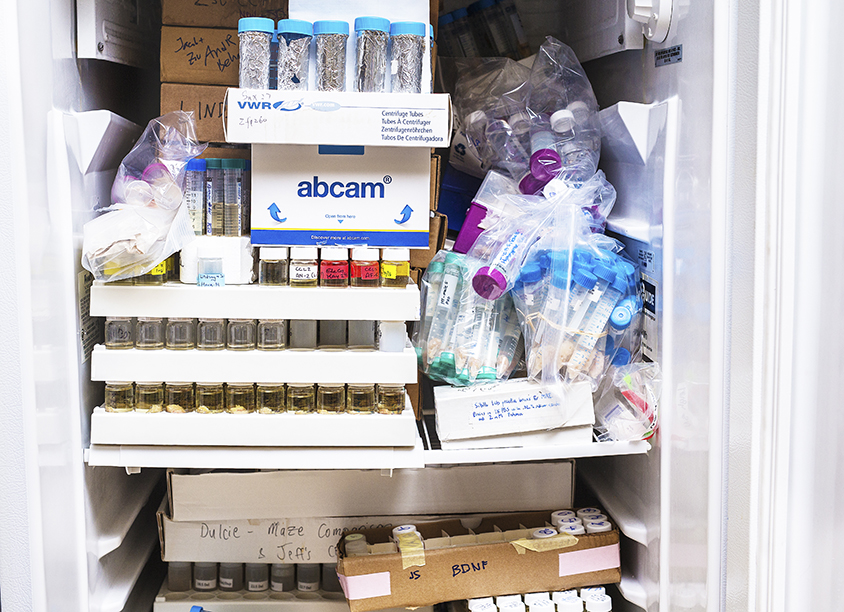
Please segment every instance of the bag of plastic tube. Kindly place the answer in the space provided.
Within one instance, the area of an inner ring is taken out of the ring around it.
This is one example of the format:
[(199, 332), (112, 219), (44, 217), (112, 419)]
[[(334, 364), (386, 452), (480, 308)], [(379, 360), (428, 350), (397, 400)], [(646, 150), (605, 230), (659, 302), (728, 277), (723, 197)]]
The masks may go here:
[(598, 441), (630, 441), (651, 438), (658, 427), (659, 402), (661, 395), (662, 375), (658, 363), (634, 363), (627, 365), (614, 367), (612, 371), (612, 379), (595, 403), (595, 412), (596, 422), (594, 428)]
[(461, 253), (440, 251), (430, 263), (422, 279), (420, 320), (415, 327), (412, 340), (417, 353), (420, 369), (433, 379), (447, 382), (456, 386), (466, 386), (476, 383), (506, 380), (514, 369), (520, 357), (520, 331), (517, 315), (511, 298), (508, 294), (496, 300), (486, 300), (477, 295), (471, 284), (472, 276), (480, 263)]
[(141, 137), (120, 165), (112, 189), (112, 204), (100, 211), (104, 213), (84, 225), (82, 264), (97, 280), (114, 281), (144, 274), (195, 238), (186, 206), (182, 202), (187, 162), (203, 152), (207, 145), (197, 141), (192, 113), (176, 111), (150, 121)]

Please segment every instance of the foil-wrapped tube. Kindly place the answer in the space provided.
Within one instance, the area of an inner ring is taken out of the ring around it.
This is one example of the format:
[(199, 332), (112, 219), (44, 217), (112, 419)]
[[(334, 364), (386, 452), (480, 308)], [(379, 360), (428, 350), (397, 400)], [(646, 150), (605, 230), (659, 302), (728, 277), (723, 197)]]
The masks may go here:
[(328, 33), (315, 35), (316, 53), (316, 90), (321, 91), (346, 91), (346, 51), (348, 35), (336, 33)]
[(354, 79), (355, 91), (362, 92), (384, 92), (385, 88), (387, 55), (388, 33), (380, 30), (358, 30), (356, 41), (356, 58)]
[(422, 81), (422, 69), (425, 47), (424, 37), (410, 34), (402, 34), (392, 36), (391, 69), (391, 91), (395, 93), (421, 93)]
[(239, 88), (269, 90), (270, 62), (270, 46), (272, 34), (261, 31), (244, 31), (239, 33)]
[(278, 77), (277, 86), (279, 90), (307, 90), (307, 82), (309, 66), (309, 54), (311, 37), (306, 35), (291, 33), (283, 33), (278, 36)]

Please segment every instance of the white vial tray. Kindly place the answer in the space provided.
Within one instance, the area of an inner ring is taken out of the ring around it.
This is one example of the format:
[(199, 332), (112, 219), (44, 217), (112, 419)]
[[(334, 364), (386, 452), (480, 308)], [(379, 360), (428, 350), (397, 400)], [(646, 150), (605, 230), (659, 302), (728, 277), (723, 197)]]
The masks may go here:
[(420, 312), (420, 296), (418, 286), (410, 283), (405, 289), (383, 288), (298, 288), (286, 286), (274, 287), (255, 285), (236, 285), (220, 287), (203, 287), (175, 282), (157, 286), (135, 286), (110, 284), (97, 281), (92, 285), (90, 311), (91, 316), (273, 319), (330, 320), (374, 320), (405, 321), (418, 320)]
[(361, 383), (408, 384), (417, 382), (417, 354), (408, 344), (402, 352), (368, 351), (289, 350), (273, 351), (251, 350), (246, 351), (226, 350), (178, 350), (108, 349), (102, 345), (96, 345), (92, 354), (91, 379), (95, 381), (174, 382), (279, 383)]

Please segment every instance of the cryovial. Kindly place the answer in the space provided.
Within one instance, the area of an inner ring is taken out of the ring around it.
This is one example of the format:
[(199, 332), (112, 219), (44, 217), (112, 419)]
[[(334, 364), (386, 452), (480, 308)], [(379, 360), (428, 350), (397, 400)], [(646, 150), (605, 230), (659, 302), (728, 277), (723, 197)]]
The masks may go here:
[(131, 317), (107, 317), (105, 323), (105, 345), (107, 349), (128, 349), (133, 348), (134, 344), (133, 325)]
[(283, 286), (288, 284), (288, 251), (287, 247), (259, 247), (259, 284), (270, 286)]
[(572, 535), (576, 536), (579, 535), (585, 535), (586, 533), (585, 529), (582, 524), (576, 523), (571, 523), (566, 525), (558, 527), (558, 532), (560, 533)]
[(245, 576), (246, 590), (252, 592), (259, 592), (269, 590), (269, 565), (264, 563), (245, 563)]
[(603, 511), (601, 509), (593, 507), (587, 507), (576, 510), (576, 516), (580, 517), (586, 514), (603, 514)]
[(195, 398), (196, 412), (206, 414), (218, 414), (225, 411), (224, 387), (222, 383), (205, 383), (197, 382), (195, 389)]
[(346, 91), (345, 79), (346, 75), (346, 50), (349, 31), (349, 25), (346, 21), (328, 20), (324, 20), (313, 23), (316, 52), (316, 91)]
[(278, 90), (308, 90), (307, 81), (309, 66), (310, 44), (313, 33), (313, 25), (309, 22), (296, 19), (282, 19), (278, 23), (277, 86)]
[(344, 536), (344, 543), (345, 551), (347, 556), (355, 556), (368, 554), (368, 544), (364, 535), (359, 533), (354, 533)]
[[(537, 602), (542, 601), (551, 601), (550, 592), (532, 592), (524, 594), (524, 603), (529, 606)], [(550, 536), (542, 536), (545, 537), (551, 537), (557, 533), (555, 532)]]
[(286, 411), (285, 398), (285, 385), (282, 383), (257, 383), (256, 388), (256, 408), (258, 413), (265, 414), (281, 413)]
[(395, 22), (390, 24), (390, 37), (392, 45), (390, 57), (391, 91), (395, 93), (422, 93), (422, 71), (425, 54), (425, 38), (428, 28), (425, 23), (415, 22)]
[(558, 533), (556, 529), (546, 527), (541, 529), (534, 530), (531, 534), (531, 539), (544, 539), (556, 536)]
[(250, 383), (226, 383), (226, 397), (225, 410), (229, 413), (236, 414), (251, 413), (255, 411), (255, 394), (254, 385)]
[(169, 413), (182, 413), (193, 412), (195, 408), (193, 383), (189, 382), (165, 382), (165, 410)]
[(183, 199), (187, 208), (195, 235), (201, 235), (205, 233), (205, 212), (206, 206), (205, 202), (206, 190), (206, 160), (194, 158), (188, 161), (185, 172), (185, 187)]
[(612, 600), (607, 594), (595, 594), (584, 600), (586, 612), (612, 612)]
[(612, 530), (612, 524), (607, 521), (598, 521), (594, 522), (590, 522), (585, 524), (585, 529), (587, 533), (595, 533), (608, 532)]
[(106, 411), (118, 413), (123, 412), (129, 412), (134, 409), (133, 382), (106, 382), (104, 405)]
[(387, 47), (390, 30), (390, 21), (384, 18), (367, 16), (355, 18), (355, 50), (354, 91), (363, 92), (385, 92), (387, 61)]
[(551, 513), (551, 521), (553, 524), (555, 520), (559, 518), (570, 517), (577, 517), (576, 513), (572, 510), (559, 510)]
[(163, 411), (164, 397), (164, 389), (163, 382), (138, 382), (135, 386), (135, 411), (145, 413), (158, 413)]
[(259, 17), (240, 18), (238, 24), (239, 46), (239, 88), (268, 90), (270, 77), (271, 42), (275, 28), (275, 22), (271, 19)]

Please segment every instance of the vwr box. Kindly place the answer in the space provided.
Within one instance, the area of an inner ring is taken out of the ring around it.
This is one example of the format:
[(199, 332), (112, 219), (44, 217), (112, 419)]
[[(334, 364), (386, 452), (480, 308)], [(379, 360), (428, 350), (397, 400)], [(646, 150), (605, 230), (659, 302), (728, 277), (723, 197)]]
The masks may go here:
[(546, 512), (518, 513), (488, 517), (472, 530), (465, 528), (460, 521), (448, 520), (415, 524), (424, 541), (424, 547), (397, 552), (377, 554), (380, 548), (389, 548), (391, 530), (386, 528), (362, 530), (371, 552), (365, 555), (346, 556), (343, 540), (338, 545), (340, 557), (337, 567), (338, 575), (352, 612), (363, 612), (393, 607), (413, 608), (446, 601), (529, 592), (552, 591), (620, 582), (619, 531), (574, 536), (562, 534), (543, 540), (525, 538), (533, 530), (547, 526), (552, 510)]

